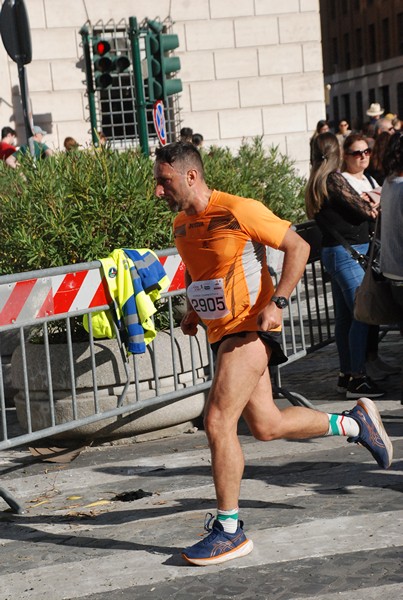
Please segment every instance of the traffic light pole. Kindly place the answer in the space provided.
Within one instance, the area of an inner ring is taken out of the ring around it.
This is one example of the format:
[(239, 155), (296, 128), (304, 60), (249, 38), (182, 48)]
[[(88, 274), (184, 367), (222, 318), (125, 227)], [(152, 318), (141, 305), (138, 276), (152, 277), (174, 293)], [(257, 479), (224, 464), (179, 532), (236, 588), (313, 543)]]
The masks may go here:
[(33, 128), (32, 118), (32, 114), (30, 109), (30, 105), (28, 87), (27, 78), (24, 64), (17, 63), (18, 67), (18, 73), (20, 89), (23, 114), (24, 126), (26, 134), (27, 140), (28, 145), (30, 149), (31, 157), (35, 155), (33, 147), (33, 139), (31, 144), (30, 141), (33, 135), (32, 126)]
[(134, 79), (136, 94), (136, 103), (137, 121), (139, 129), (139, 136), (140, 146), (143, 154), (149, 156), (148, 132), (146, 114), (146, 105), (144, 93), (141, 66), (138, 23), (136, 17), (129, 17), (129, 36), (131, 45)]
[(89, 34), (88, 30), (85, 26), (81, 28), (80, 33), (82, 37), (84, 57), (86, 76), (86, 80), (88, 95), (90, 117), (92, 141), (94, 145), (98, 145), (99, 141), (97, 133), (97, 124), (95, 100), (95, 93), (92, 75), (92, 66), (89, 42)]

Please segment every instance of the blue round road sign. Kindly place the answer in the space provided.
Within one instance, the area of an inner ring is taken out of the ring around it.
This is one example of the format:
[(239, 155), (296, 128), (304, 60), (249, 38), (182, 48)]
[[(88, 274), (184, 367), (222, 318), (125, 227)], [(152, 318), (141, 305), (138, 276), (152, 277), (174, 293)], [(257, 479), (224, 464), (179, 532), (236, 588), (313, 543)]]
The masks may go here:
[(166, 129), (166, 125), (164, 113), (164, 106), (163, 101), (159, 100), (154, 103), (153, 108), (153, 117), (155, 130), (160, 141), (161, 145), (166, 145), (167, 141)]

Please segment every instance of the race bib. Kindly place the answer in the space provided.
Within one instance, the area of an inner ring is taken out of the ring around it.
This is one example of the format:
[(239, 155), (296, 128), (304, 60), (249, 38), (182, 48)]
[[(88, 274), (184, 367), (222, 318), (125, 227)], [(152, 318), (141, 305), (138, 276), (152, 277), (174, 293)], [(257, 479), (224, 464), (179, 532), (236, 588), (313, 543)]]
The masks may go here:
[(224, 291), (223, 279), (212, 279), (214, 280), (196, 281), (191, 283), (187, 289), (187, 296), (193, 308), (202, 319), (219, 319), (229, 314), (229, 311), (226, 305)]

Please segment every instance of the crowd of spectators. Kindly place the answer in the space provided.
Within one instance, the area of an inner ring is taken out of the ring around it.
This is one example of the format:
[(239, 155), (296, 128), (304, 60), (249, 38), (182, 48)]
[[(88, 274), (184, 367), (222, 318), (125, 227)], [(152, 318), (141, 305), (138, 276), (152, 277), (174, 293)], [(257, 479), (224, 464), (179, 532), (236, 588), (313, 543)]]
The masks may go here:
[[(320, 120), (310, 141), (311, 163), (310, 177), (306, 189), (306, 206), (308, 217), (315, 220), (322, 234), (321, 261), (331, 278), (335, 307), (335, 336), (340, 362), (340, 369), (336, 389), (350, 399), (361, 395), (376, 398), (384, 395), (384, 389), (377, 384), (401, 369), (383, 361), (378, 354), (379, 327), (366, 325), (354, 319), (354, 294), (364, 278), (364, 272), (356, 253), (366, 255), (374, 235), (375, 218), (383, 213), (384, 205), (388, 203), (388, 226), (382, 218), (381, 257), (385, 230), (393, 231), (392, 239), (388, 236), (386, 248), (394, 248), (388, 255), (388, 260), (395, 253), (401, 263), (401, 251), (403, 240), (400, 225), (401, 210), (396, 208), (401, 202), (402, 164), (391, 166), (390, 154), (395, 157), (395, 163), (401, 161), (403, 133), (401, 129), (401, 121), (396, 114), (388, 113), (377, 103), (373, 103), (366, 112), (369, 119), (358, 132), (351, 129), (348, 119), (341, 119), (333, 131), (327, 121)], [(393, 280), (393, 293), (402, 302), (402, 273), (394, 264), (386, 274)], [(395, 207), (396, 223), (390, 215), (390, 205)], [(393, 175), (393, 185), (389, 181)]]

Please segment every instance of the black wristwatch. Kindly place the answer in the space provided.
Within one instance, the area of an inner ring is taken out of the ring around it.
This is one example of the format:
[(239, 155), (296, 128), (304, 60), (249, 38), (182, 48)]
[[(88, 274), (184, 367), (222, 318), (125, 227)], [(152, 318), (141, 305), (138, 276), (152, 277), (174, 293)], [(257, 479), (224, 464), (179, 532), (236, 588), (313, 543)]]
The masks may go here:
[(282, 309), (286, 308), (289, 304), (287, 298), (280, 296), (272, 296), (271, 301), (275, 303), (278, 308)]

